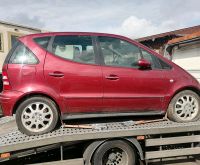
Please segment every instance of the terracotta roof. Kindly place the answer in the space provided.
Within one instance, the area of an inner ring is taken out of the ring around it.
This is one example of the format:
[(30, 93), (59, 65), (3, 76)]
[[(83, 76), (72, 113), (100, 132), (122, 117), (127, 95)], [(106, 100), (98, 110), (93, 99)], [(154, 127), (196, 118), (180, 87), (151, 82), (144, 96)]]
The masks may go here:
[(178, 35), (176, 36), (181, 35), (185, 35), (193, 33), (200, 31), (200, 25), (196, 26), (195, 26), (181, 29), (168, 32), (158, 34), (150, 36), (140, 38), (136, 39), (138, 42), (146, 41), (148, 40), (152, 40), (157, 38), (161, 38), (167, 36), (174, 35)]
[(168, 44), (172, 44), (187, 40), (196, 39), (194, 38), (199, 38), (200, 36), (200, 29), (198, 32), (187, 35), (183, 37), (173, 39), (168, 42)]

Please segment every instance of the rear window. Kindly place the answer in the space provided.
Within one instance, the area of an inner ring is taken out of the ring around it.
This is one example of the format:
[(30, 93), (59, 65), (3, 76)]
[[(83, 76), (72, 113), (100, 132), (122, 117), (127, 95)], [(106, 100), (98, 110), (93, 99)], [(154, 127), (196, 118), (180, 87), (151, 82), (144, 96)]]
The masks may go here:
[(43, 48), (46, 49), (47, 49), (49, 41), (51, 37), (42, 37), (38, 38), (35, 38), (34, 41)]
[(39, 62), (35, 55), (28, 49), (25, 45), (18, 41), (17, 45), (15, 45), (11, 51), (8, 56), (9, 56), (7, 60), (8, 60), (8, 63), (13, 64), (37, 64)]
[(17, 40), (12, 47), (5, 59), (4, 64), (8, 64), (9, 62), (9, 60), (12, 54), (15, 50), (17, 46), (18, 46), (20, 42)]

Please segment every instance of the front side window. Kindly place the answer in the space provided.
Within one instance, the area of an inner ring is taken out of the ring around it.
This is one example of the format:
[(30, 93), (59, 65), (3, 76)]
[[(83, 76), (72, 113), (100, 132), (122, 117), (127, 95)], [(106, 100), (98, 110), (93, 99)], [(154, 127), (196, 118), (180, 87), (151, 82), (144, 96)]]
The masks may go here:
[(95, 64), (95, 57), (94, 48), (92, 40), (93, 39), (89, 36), (56, 36), (52, 45), (52, 49), (51, 52), (58, 56), (68, 60), (72, 60), (77, 62), (91, 64)]
[(145, 50), (141, 48), (141, 52), (144, 59), (148, 60), (151, 64), (151, 68), (154, 69), (161, 69), (161, 66), (156, 56), (155, 56), (151, 54)]
[(141, 54), (139, 49), (137, 46), (130, 43), (126, 41), (118, 39), (119, 38), (105, 37), (100, 36), (99, 38), (98, 36), (98, 40), (100, 44), (101, 50), (103, 56), (104, 62), (105, 65), (112, 66), (118, 66), (127, 67), (138, 68), (138, 60), (141, 59)]
[(36, 64), (38, 63), (38, 59), (36, 57), (26, 46), (19, 42), (17, 46), (13, 52), (12, 53), (10, 58), (9, 63), (14, 64)]
[(163, 60), (159, 59), (159, 63), (160, 63), (162, 69), (167, 70), (173, 69), (172, 68), (172, 66), (171, 66), (165, 62)]
[(159, 58), (154, 55), (153, 55), (145, 50), (141, 49), (142, 54), (143, 58), (144, 58), (150, 62), (151, 64), (152, 69), (161, 69), (168, 70), (172, 68), (171, 66)]

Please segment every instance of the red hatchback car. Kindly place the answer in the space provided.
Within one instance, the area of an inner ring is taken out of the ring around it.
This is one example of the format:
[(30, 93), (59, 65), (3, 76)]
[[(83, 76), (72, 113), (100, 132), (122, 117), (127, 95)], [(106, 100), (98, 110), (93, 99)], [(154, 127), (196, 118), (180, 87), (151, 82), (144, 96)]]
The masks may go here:
[(171, 120), (181, 122), (185, 122), (194, 121), (200, 118), (200, 85), (193, 77), (181, 68), (148, 48), (132, 40), (125, 37), (111, 34), (75, 32), (71, 33), (59, 32), (61, 33), (53, 33), (35, 34), (22, 37), (15, 44), (7, 56), (3, 68), (3, 91), (0, 96), (0, 101), (4, 115), (8, 116), (16, 114), (16, 120), (19, 130), (24, 133), (30, 135), (46, 133), (54, 129), (59, 120), (65, 119), (113, 116), (142, 115), (165, 115), (166, 113)]

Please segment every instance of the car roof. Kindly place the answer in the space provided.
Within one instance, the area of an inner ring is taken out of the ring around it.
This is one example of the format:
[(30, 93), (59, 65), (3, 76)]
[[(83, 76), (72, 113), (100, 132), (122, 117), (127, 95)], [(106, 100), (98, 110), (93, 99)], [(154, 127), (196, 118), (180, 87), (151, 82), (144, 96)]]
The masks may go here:
[(20, 37), (21, 39), (24, 38), (28, 38), (26, 37), (30, 38), (28, 37), (33, 38), (41, 37), (50, 36), (65, 35), (81, 35), (96, 36), (107, 36), (112, 37), (123, 38), (127, 38), (127, 37), (119, 35), (107, 33), (91, 32), (47, 32), (43, 33), (39, 33), (31, 34)]
[(154, 51), (150, 49), (144, 45), (130, 38), (123, 36), (115, 34), (107, 33), (91, 32), (47, 32), (43, 33), (39, 33), (31, 34), (20, 37), (19, 38), (22, 42), (27, 40), (31, 39), (31, 40), (38, 37), (38, 38), (40, 37), (51, 36), (72, 35), (79, 35), (96, 36), (104, 36), (117, 38), (122, 39), (129, 42), (133, 43), (138, 46), (154, 54), (156, 54), (162, 58), (164, 58), (160, 56), (162, 55), (160, 55)]

